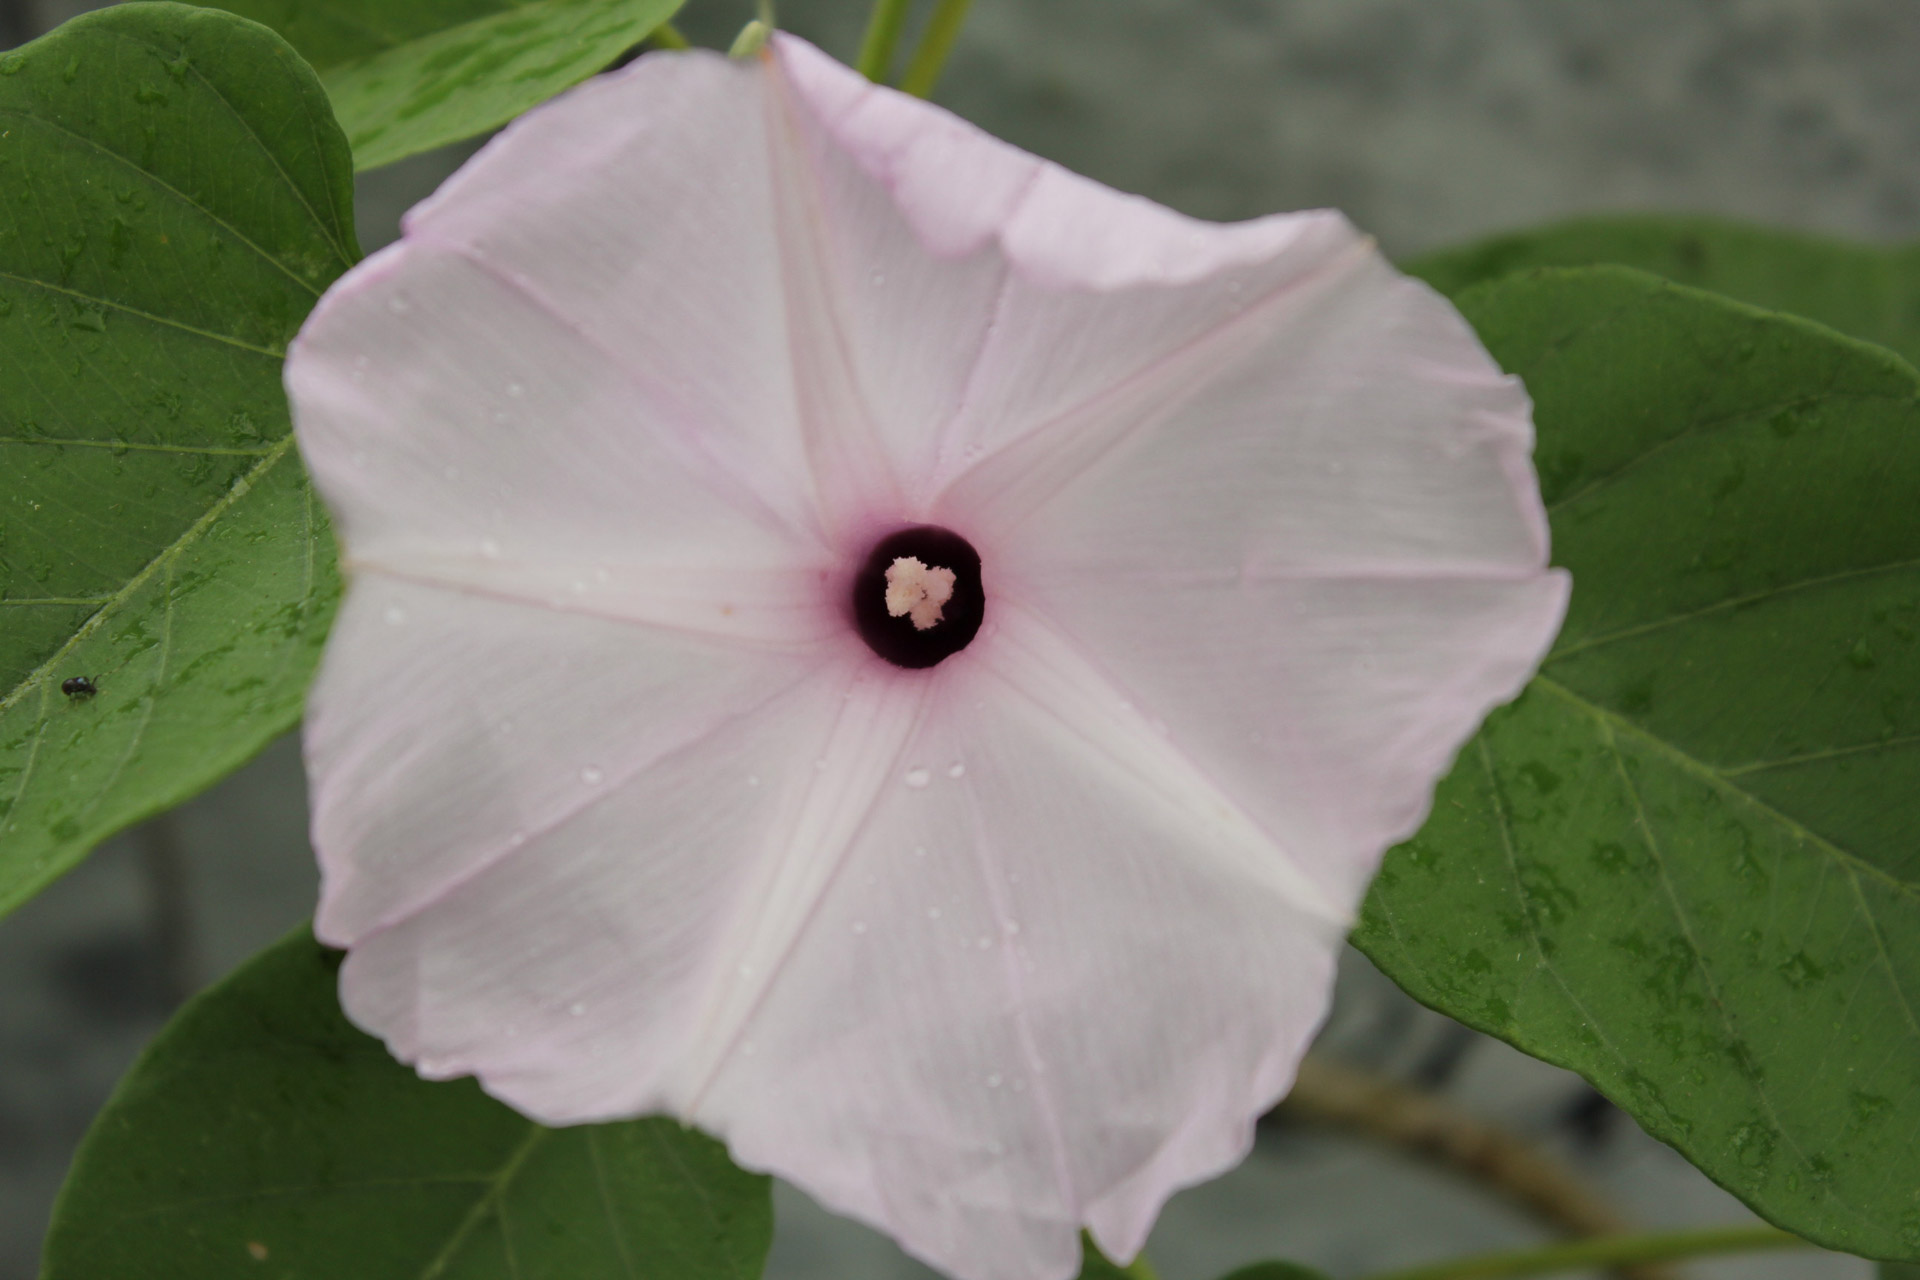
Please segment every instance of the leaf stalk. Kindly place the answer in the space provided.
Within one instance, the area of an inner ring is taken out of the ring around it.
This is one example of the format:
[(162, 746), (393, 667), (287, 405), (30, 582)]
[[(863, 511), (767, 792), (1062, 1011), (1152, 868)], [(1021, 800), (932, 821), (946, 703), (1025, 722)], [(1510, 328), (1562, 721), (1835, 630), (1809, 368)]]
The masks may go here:
[(876, 0), (868, 22), (855, 67), (867, 80), (884, 84), (891, 70), (911, 0)]
[(1480, 1255), (1407, 1269), (1378, 1273), (1366, 1280), (1505, 1280), (1512, 1277), (1538, 1276), (1591, 1267), (1615, 1267), (1700, 1256), (1806, 1246), (1806, 1240), (1771, 1226), (1741, 1226), (1645, 1233), (1592, 1238), (1538, 1248)]
[(900, 83), (900, 88), (907, 93), (924, 98), (930, 97), (971, 7), (971, 0), (940, 0)]

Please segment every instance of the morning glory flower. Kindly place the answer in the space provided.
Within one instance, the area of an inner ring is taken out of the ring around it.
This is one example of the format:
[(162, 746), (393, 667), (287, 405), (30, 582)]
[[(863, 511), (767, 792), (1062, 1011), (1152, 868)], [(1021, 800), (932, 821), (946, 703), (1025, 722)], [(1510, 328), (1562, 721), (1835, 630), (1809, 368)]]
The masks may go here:
[(723, 1137), (740, 1164), (777, 1173), (963, 1280), (1054, 1280), (1074, 1274), (1083, 1224), (1111, 1256), (1136, 1253), (1166, 1196), (1239, 1160), (1257, 1116), (1283, 1094), (1327, 1004), (1337, 948), (1382, 850), (1416, 829), (1457, 746), (1531, 674), (1560, 622), (1568, 583), (1549, 569), (1525, 391), (1497, 369), (1458, 314), (1330, 212), (1207, 225), (1069, 174), (779, 36), (755, 59), (653, 53), (523, 118), (408, 217), (403, 239), (348, 274), (313, 313), (286, 368), (301, 448), (336, 519), (350, 584), (308, 711), (306, 746), (323, 887), (316, 932), (348, 952), (340, 982), (346, 1011), (427, 1077), (476, 1076), (489, 1092), (550, 1125), (668, 1112)]

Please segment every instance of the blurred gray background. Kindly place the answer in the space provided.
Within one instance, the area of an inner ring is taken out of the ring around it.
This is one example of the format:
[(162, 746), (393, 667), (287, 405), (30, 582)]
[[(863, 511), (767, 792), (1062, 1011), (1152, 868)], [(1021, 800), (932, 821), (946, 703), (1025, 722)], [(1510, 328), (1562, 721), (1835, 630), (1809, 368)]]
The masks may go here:
[[(1204, 217), (1233, 218), (1288, 208), (1338, 205), (1398, 256), (1561, 215), (1622, 208), (1703, 211), (1869, 240), (1911, 237), (1920, 220), (1920, 7), (1910, 0), (979, 0), (938, 98), (1000, 136), (1104, 181)], [(177, 1003), (307, 917), (315, 892), (297, 744), (288, 740), (180, 811), (109, 841), (82, 867), (0, 925), (0, 1280), (29, 1280), (37, 1271), (38, 1242), (73, 1148), (120, 1074)], [(1290, 1256), (1339, 1276), (1548, 1239), (1550, 1232), (1472, 1183), (1361, 1139), (1284, 1121), (1268, 1124), (1243, 1168), (1173, 1201), (1148, 1249), (1166, 1280), (1205, 1280), (1260, 1256)], [(1325, 1050), (1430, 1089), (1561, 1157), (1638, 1224), (1656, 1227), (1749, 1219), (1743, 1208), (1567, 1075), (1420, 1009), (1350, 953)], [(879, 1237), (834, 1220), (782, 1187), (773, 1280), (898, 1280), (927, 1276)], [(359, 234), (369, 251), (394, 236), (398, 215), (459, 164), (465, 152), (424, 157), (362, 177)], [(1806, 1252), (1699, 1263), (1682, 1270), (1698, 1280), (1866, 1280), (1873, 1269), (1858, 1259)], [(846, 60), (857, 47), (865, 0), (782, 0), (783, 22)], [(70, 0), (0, 0), (0, 49), (26, 40), (91, 4)], [(746, 0), (691, 0), (681, 25), (696, 41), (724, 45), (750, 13)]]

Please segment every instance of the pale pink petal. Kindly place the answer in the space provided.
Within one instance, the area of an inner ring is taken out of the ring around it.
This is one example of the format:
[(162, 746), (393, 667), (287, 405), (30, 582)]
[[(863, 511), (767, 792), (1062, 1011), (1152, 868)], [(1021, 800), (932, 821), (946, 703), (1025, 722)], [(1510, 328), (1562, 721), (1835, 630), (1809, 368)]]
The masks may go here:
[(1400, 276), (1369, 250), (1340, 271), (1262, 304), (1105, 398), (984, 459), (943, 497), (940, 510), (997, 530), (1024, 563), (1044, 563), (1049, 574), (1099, 565), (1123, 566), (1148, 586), (1163, 572), (1525, 576), (1540, 571), (1548, 535), (1531, 467), (1530, 403), (1518, 381), (1500, 373), (1458, 313), (1424, 285)]
[(817, 929), (817, 913), (922, 715), (925, 684), (875, 676), (871, 660), (839, 661), (775, 689), (749, 710), (682, 734), (630, 768), (601, 778), (593, 799), (532, 832), (514, 852), (479, 867), (406, 916), (358, 938), (343, 973), (343, 999), (350, 1014), (430, 1075), (477, 1074), (489, 1091), (544, 1122), (561, 1124), (663, 1110), (691, 1115), (726, 1062), (757, 1057), (746, 1028), (786, 972), (789, 953)]
[(875, 803), (740, 1042), (689, 1112), (697, 1122), (726, 1135), (738, 1159), (788, 1176), (831, 1207), (882, 1227), (914, 1254), (965, 1280), (1058, 1280), (1075, 1274), (1082, 1223), (1116, 1256), (1132, 1256), (1171, 1190), (1224, 1169), (1244, 1155), (1256, 1116), (1288, 1087), (1296, 1060), (1323, 1014), (1348, 902), (1328, 903), (1295, 869), (1298, 852), (1282, 847), (1202, 776), (1086, 662), (1031, 617), (1002, 611), (995, 632), (935, 671), (928, 714)]
[(615, 573), (705, 569), (718, 590), (729, 568), (817, 570), (834, 562), (797, 511), (778, 511), (717, 460), (694, 421), (677, 418), (606, 351), (521, 291), (455, 253), (403, 241), (371, 259), (330, 292), (295, 344), (286, 372), (303, 455), (334, 515), (348, 549), (348, 568), (364, 564), (437, 577), (493, 580), (503, 566), (521, 566), (529, 592), (596, 588)]
[(459, 255), (555, 318), (625, 372), (636, 393), (633, 425), (679, 437), (792, 523), (812, 524), (820, 514), (803, 478), (807, 472), (787, 311), (781, 226), (773, 215), (779, 182), (770, 162), (764, 75), (716, 55), (648, 56), (625, 70), (595, 79), (510, 126), (404, 221), (405, 243)]
[[(324, 873), (317, 933), (333, 945), (357, 945), (373, 930), (416, 912), (490, 866), (510, 861), (564, 875), (549, 846), (556, 832), (572, 831), (631, 778), (718, 736), (736, 735), (773, 700), (822, 671), (832, 650), (785, 654), (755, 645), (568, 612), (365, 572), (352, 582), (308, 705), (305, 744), (311, 789), (313, 839)], [(742, 784), (750, 768), (715, 770)], [(542, 930), (531, 918), (522, 925), (530, 936)]]
[(1100, 186), (997, 141), (939, 108), (874, 86), (796, 38), (781, 36), (774, 43), (787, 124), (810, 162), (812, 199), (825, 259), (839, 283), (841, 323), (860, 386), (899, 462), (915, 519), (948, 481), (983, 455), (1138, 378), (1142, 369), (1175, 355), (1262, 299), (1292, 290), (1365, 254), (1366, 243), (1334, 212), (1287, 214), (1226, 226), (1198, 221)]

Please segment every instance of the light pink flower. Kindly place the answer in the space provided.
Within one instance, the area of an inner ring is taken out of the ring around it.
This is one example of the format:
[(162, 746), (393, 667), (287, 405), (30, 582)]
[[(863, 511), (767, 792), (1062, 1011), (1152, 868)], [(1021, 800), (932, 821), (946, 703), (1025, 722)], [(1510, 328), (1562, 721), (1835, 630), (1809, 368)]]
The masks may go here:
[[(668, 1111), (724, 1137), (742, 1165), (775, 1172), (967, 1280), (1055, 1280), (1075, 1272), (1082, 1223), (1112, 1256), (1133, 1255), (1169, 1192), (1229, 1167), (1247, 1150), (1253, 1119), (1283, 1094), (1325, 1007), (1342, 932), (1385, 848), (1419, 826), (1436, 779), (1488, 709), (1519, 690), (1557, 629), (1568, 583), (1549, 570), (1525, 392), (1496, 368), (1458, 314), (1330, 212), (1205, 225), (1059, 170), (781, 37), (756, 61), (655, 53), (524, 118), (408, 218), (405, 239), (350, 273), (315, 311), (287, 364), (301, 447), (342, 535), (351, 586), (308, 709), (307, 748), (323, 886), (318, 935), (348, 949), (341, 990), (348, 1013), (429, 1077), (475, 1074), (492, 1094), (554, 1125)], [(986, 620), (970, 646), (913, 671), (876, 658), (851, 622), (851, 581), (882, 535), (921, 522), (955, 531), (978, 549)]]

